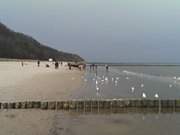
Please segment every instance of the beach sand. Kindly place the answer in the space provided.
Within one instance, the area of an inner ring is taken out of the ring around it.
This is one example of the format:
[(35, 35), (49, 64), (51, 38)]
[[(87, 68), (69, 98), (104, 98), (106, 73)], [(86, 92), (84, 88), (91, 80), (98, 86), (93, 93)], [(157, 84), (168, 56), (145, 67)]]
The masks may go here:
[[(48, 62), (41, 62), (40, 68), (39, 66), (38, 68), (36, 62), (24, 62), (24, 66), (22, 67), (20, 62), (0, 62), (0, 101), (32, 101), (41, 100), (39, 101), (46, 100), (58, 100), (67, 99), (71, 98), (71, 93), (78, 88), (81, 84), (81, 76), (84, 74), (78, 70), (75, 70), (69, 71), (67, 67), (65, 66), (60, 66), (59, 69), (55, 69), (53, 64)], [(50, 68), (46, 68), (45, 66), (46, 64), (50, 64)]]
[[(64, 66), (60, 66), (59, 69), (55, 69), (54, 64), (47, 62), (41, 62), (40, 67), (37, 67), (37, 63), (32, 61), (33, 62), (24, 62), (24, 66), (22, 68), (21, 62), (11, 61), (7, 62), (0, 62), (0, 102), (6, 102), (15, 101), (13, 102), (22, 101), (42, 101), (49, 100), (47, 101), (54, 100), (52, 101), (67, 99), (71, 98), (71, 93), (75, 92), (81, 84), (81, 77), (83, 73), (76, 69), (69, 71), (64, 62)], [(53, 111), (31, 110), (0, 110), (0, 134), (7, 135), (53, 135), (57, 134), (52, 130), (56, 127), (55, 118), (56, 116)], [(50, 69), (45, 67), (46, 63), (50, 65)], [(58, 112), (59, 115), (63, 114), (63, 112)]]

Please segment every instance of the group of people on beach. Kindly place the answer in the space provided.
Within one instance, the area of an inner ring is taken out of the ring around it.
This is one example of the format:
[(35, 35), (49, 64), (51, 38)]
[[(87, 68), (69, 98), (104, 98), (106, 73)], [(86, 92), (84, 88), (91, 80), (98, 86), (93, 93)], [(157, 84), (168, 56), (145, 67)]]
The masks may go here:
[[(81, 72), (81, 70), (85, 70), (86, 68), (86, 64), (71, 63), (70, 63), (67, 63), (68, 69), (71, 70), (73, 69), (71, 68), (76, 68), (80, 70)], [(54, 68), (57, 69), (59, 68), (59, 65), (63, 66), (63, 62), (61, 61), (62, 62), (55, 61), (53, 62), (52, 60), (53, 65), (54, 63)], [(40, 67), (41, 63), (41, 61), (39, 60), (37, 60), (37, 67)], [(24, 62), (22, 60), (21, 62), (21, 66), (23, 67), (24, 66)], [(48, 64), (46, 64), (45, 67), (48, 68), (51, 66)]]
[[(98, 67), (99, 66), (95, 64), (91, 64), (90, 66), (89, 64), (90, 70), (90, 71), (93, 70), (93, 71), (96, 70), (97, 72)], [(109, 65), (105, 65), (106, 72), (107, 71), (109, 71)]]
[[(58, 69), (59, 67), (59, 62), (57, 61), (54, 62), (55, 69)], [(37, 66), (40, 67), (40, 60), (37, 61)], [(46, 64), (46, 67), (49, 68), (51, 66), (48, 64)], [(63, 63), (63, 62), (60, 63), (62, 67)]]
[(76, 64), (68, 63), (69, 70), (72, 70), (72, 67), (79, 69), (81, 72), (81, 70), (85, 70), (86, 68), (86, 64)]

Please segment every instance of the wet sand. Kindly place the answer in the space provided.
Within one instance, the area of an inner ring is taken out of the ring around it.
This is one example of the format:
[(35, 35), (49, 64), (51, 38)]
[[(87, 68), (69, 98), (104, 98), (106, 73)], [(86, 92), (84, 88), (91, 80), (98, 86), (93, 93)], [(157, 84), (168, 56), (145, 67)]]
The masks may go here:
[(163, 134), (164, 135), (178, 135), (179, 133), (180, 124), (177, 120), (180, 116), (179, 114), (120, 114), (87, 114), (89, 115), (84, 114), (80, 114), (67, 112), (57, 111), (28, 110), (4, 110), (0, 112), (0, 134), (5, 135), (22, 135), (20, 134), (27, 135), (81, 135), (79, 134), (86, 135), (120, 135), (118, 134), (129, 135), (159, 135)]

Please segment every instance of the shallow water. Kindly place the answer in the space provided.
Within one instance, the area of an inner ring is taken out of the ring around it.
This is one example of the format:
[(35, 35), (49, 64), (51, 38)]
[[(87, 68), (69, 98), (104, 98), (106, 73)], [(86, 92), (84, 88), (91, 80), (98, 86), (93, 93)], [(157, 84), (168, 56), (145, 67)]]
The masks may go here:
[[(72, 117), (71, 121), (70, 132), (74, 135), (82, 134), (87, 135), (116, 135), (122, 134), (125, 135), (171, 135), (178, 135), (179, 133), (180, 123), (178, 119), (180, 119), (180, 115), (176, 114), (163, 114), (159, 115), (155, 114), (147, 114), (149, 115), (143, 114), (113, 114), (111, 115), (81, 115), (74, 117), (76, 118)], [(69, 135), (68, 133), (65, 134)]]
[(155, 95), (162, 99), (173, 99), (180, 98), (180, 66), (163, 66), (159, 67), (145, 66), (144, 67), (140, 66), (127, 67), (123, 66), (121, 67), (116, 66), (110, 68), (109, 72), (106, 71), (104, 67), (99, 67), (97, 71), (91, 71), (88, 68), (86, 74), (82, 77), (83, 83), (81, 87), (78, 91), (78, 92), (73, 94), (72, 98), (142, 98), (143, 93), (145, 94), (146, 98), (150, 99), (154, 99)]

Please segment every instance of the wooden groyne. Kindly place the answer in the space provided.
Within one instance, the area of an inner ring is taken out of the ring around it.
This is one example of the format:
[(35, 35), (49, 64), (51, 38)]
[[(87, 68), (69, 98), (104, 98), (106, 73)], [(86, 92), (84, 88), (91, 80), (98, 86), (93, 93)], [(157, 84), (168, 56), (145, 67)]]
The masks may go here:
[(13, 102), (4, 102), (0, 103), (0, 108), (3, 109), (33, 109), (52, 110), (61, 110), (72, 111), (76, 111), (83, 112), (81, 111), (88, 112), (115, 112), (141, 112), (145, 111), (160, 112), (164, 112), (168, 111), (173, 112), (180, 112), (180, 99), (176, 100), (154, 100), (134, 99), (129, 100), (123, 99), (117, 99), (115, 100), (78, 100), (58, 101), (33, 101)]

